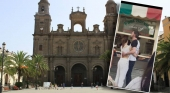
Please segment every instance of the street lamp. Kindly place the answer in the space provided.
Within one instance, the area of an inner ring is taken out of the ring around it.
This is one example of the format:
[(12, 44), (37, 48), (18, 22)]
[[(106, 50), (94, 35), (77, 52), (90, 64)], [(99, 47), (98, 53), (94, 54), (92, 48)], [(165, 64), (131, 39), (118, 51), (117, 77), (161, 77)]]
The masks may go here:
[(96, 79), (95, 80), (96, 75), (95, 72), (97, 69), (97, 67), (95, 65), (92, 69), (93, 73), (93, 83), (95, 83)]
[[(37, 90), (37, 76), (39, 75), (36, 75), (36, 82), (35, 90)], [(36, 74), (37, 74), (38, 63), (36, 63)]]
[[(3, 81), (2, 83), (3, 79), (3, 68), (4, 56), (5, 45), (6, 45), (4, 41), (2, 44), (2, 61), (1, 66), (2, 64), (1, 68), (2, 66), (1, 71), (1, 78), (0, 89), (0, 93), (2, 93), (2, 85)], [(8, 51), (9, 50), (5, 51), (8, 52)]]

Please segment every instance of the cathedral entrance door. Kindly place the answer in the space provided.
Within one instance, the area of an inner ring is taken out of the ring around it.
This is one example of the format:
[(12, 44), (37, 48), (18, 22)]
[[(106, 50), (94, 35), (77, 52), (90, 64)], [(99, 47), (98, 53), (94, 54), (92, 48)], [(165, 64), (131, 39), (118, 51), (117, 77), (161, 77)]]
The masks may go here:
[(83, 79), (82, 78), (82, 74), (80, 73), (75, 73), (74, 76), (74, 81), (75, 85), (73, 86), (80, 86), (81, 83)]
[(72, 82), (73, 86), (81, 86), (82, 81), (84, 86), (85, 85), (87, 84), (87, 81), (85, 80), (87, 72), (86, 74), (86, 67), (84, 65), (80, 64), (76, 64), (72, 67), (71, 72), (71, 76), (72, 80), (71, 84)]
[(103, 70), (101, 66), (95, 66), (93, 69), (93, 83), (100, 85), (103, 84)]
[(60, 66), (56, 66), (58, 67), (55, 67), (54, 76), (54, 81), (57, 85), (61, 86), (61, 84), (65, 83), (65, 71), (64, 67)]

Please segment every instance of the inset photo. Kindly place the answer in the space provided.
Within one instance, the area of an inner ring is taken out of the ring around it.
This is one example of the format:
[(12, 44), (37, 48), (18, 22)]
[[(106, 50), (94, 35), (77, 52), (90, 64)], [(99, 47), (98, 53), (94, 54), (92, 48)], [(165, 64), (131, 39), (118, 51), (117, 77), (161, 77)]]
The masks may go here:
[(136, 91), (141, 92), (149, 92), (150, 90), (151, 77), (153, 70), (154, 62), (155, 58), (155, 54), (157, 47), (158, 39), (158, 35), (160, 23), (162, 12), (162, 7), (153, 6), (142, 4), (132, 2), (122, 1), (121, 1), (117, 23), (113, 45), (111, 58), (109, 71), (108, 76), (107, 86), (110, 87), (121, 89)]

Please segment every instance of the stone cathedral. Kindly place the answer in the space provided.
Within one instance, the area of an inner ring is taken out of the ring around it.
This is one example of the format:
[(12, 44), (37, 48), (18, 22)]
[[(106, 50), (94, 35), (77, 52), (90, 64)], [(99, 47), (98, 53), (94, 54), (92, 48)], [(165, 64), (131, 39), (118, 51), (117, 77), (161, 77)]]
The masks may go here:
[[(59, 24), (57, 25), (58, 27), (56, 31), (52, 30), (54, 29), (50, 29), (51, 27), (51, 23), (52, 19), (49, 12), (49, 8), (50, 4), (48, 0), (40, 0), (39, 4), (38, 2), (38, 7), (39, 5), (38, 11), (35, 15), (35, 27), (33, 37), (33, 55), (35, 54), (39, 54), (44, 56), (45, 60), (48, 64), (50, 69), (46, 72), (44, 72), (44, 75), (40, 76), (39, 79), (42, 82), (50, 82), (55, 83), (59, 85), (62, 85), (60, 84), (65, 82), (66, 86), (71, 86), (69, 85), (73, 84), (73, 86), (80, 86), (83, 81), (84, 86), (89, 86), (91, 83), (106, 84), (109, 67), (110, 63), (105, 60), (99, 59), (100, 55), (104, 53), (107, 50), (111, 50), (113, 45), (114, 35), (116, 26), (117, 16), (117, 4), (112, 0), (108, 0), (105, 5), (106, 9), (106, 13), (103, 21), (104, 23), (104, 31), (100, 31), (98, 23), (93, 25), (93, 29), (94, 30), (90, 31), (86, 27), (86, 21), (87, 15), (84, 8), (83, 11), (78, 10), (73, 12), (73, 8), (70, 15), (68, 15), (70, 22), (71, 27), (66, 32), (63, 28), (64, 24)], [(81, 30), (83, 31), (78, 32), (74, 30), (74, 26), (77, 24), (81, 25), (82, 29)]]

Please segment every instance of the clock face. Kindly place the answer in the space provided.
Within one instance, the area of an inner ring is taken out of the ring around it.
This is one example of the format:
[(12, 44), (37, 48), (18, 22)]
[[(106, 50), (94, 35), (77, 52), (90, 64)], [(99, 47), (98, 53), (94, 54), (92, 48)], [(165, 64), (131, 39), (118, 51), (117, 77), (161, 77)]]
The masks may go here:
[(41, 26), (40, 30), (42, 31), (43, 29)]
[(83, 42), (79, 41), (76, 41), (74, 44), (74, 50), (78, 52), (79, 52), (83, 51), (84, 47), (84, 46)]

